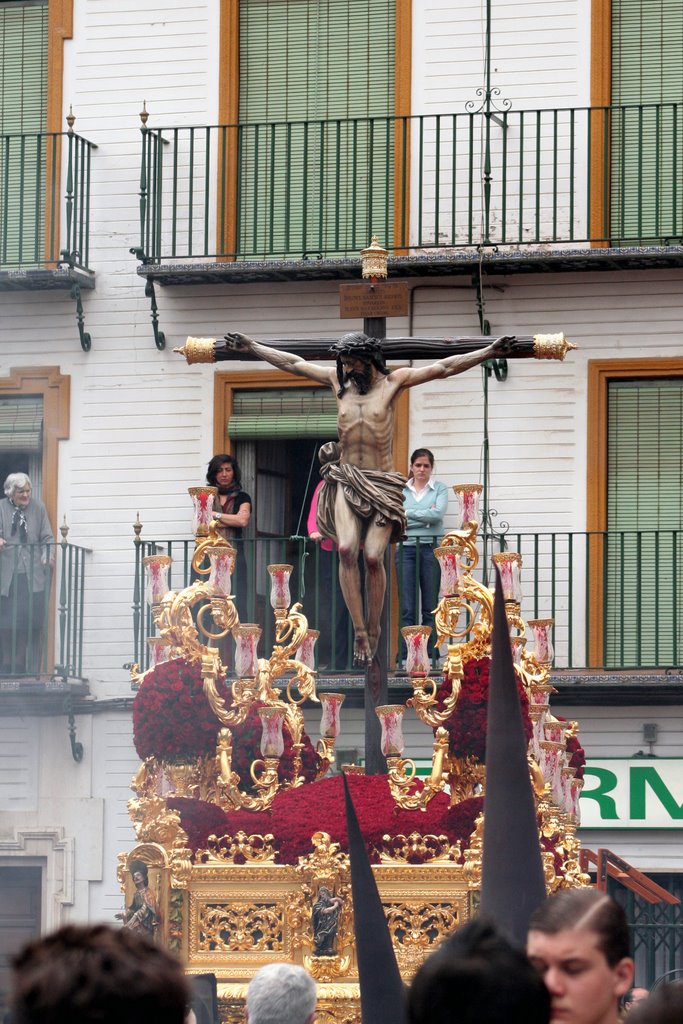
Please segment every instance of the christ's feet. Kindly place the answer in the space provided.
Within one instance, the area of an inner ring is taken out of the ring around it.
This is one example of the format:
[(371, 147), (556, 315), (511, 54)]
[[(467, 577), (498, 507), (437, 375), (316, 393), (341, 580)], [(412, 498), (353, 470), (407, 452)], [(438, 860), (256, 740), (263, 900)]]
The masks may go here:
[(355, 667), (365, 667), (372, 659), (372, 651), (369, 643), (368, 636), (364, 631), (356, 630), (354, 636), (353, 663)]

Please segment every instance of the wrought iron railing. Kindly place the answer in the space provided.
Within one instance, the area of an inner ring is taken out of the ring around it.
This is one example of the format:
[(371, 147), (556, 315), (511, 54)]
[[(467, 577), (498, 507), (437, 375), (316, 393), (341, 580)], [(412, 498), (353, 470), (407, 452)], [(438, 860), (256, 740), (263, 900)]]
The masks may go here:
[(83, 679), (83, 628), (86, 549), (66, 542), (55, 544), (5, 545), (0, 560), (0, 677), (22, 678), (57, 677), (68, 679)]
[(282, 258), (303, 259), (356, 254), (374, 233), (395, 253), (487, 246), (581, 246), (593, 243), (615, 246), (680, 243), (683, 236), (683, 197), (679, 174), (683, 165), (683, 103), (445, 114), (143, 129), (140, 190), (141, 243), (136, 252), (145, 262), (201, 260)]
[[(524, 619), (554, 618), (555, 667), (568, 670), (681, 669), (683, 654), (683, 530), (642, 531), (516, 533), (497, 538), (496, 547), (519, 551), (523, 558), (522, 581), (524, 595), (521, 610)], [(266, 564), (288, 562), (295, 566), (291, 582), (293, 599), (302, 600), (311, 627), (320, 629), (319, 665), (336, 672), (351, 668), (350, 623), (337, 585), (337, 553), (323, 553), (316, 544), (303, 538), (274, 538), (243, 542), (247, 569), (245, 581), (236, 582), (238, 610), (242, 621), (259, 622), (264, 628), (263, 650), (269, 650), (274, 638), (268, 607)], [(151, 553), (171, 554), (170, 588), (178, 590), (190, 583), (194, 540), (148, 541), (137, 544), (133, 603), (135, 662), (147, 666), (146, 641), (155, 631), (144, 597), (143, 557)], [(392, 560), (393, 599), (390, 603), (388, 627), (393, 660), (399, 654), (399, 594), (405, 580), (403, 550), (399, 544)], [(482, 563), (474, 573), (482, 579), (485, 567)], [(419, 579), (419, 571), (410, 576)]]
[(0, 134), (0, 270), (23, 271), (62, 263), (82, 269), (88, 269), (91, 172), (91, 155), (96, 146), (73, 132), (57, 133)]

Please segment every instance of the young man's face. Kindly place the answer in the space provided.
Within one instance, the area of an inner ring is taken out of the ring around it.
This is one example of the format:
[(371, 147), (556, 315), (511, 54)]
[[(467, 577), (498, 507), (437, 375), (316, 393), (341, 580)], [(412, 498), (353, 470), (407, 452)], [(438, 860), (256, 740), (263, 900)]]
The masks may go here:
[(568, 929), (554, 934), (530, 930), (527, 945), (527, 953), (532, 963), (540, 972), (551, 996), (551, 1024), (617, 1024), (620, 997), (630, 989), (633, 977), (633, 961), (626, 957), (614, 966), (609, 965), (604, 954), (598, 947), (599, 935), (587, 929)]

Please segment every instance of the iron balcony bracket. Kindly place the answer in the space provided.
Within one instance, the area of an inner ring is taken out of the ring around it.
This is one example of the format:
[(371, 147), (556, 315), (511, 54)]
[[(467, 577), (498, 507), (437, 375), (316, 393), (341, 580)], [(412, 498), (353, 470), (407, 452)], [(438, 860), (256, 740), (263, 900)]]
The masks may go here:
[(92, 339), (90, 333), (84, 330), (84, 312), (81, 297), (81, 290), (78, 282), (73, 282), (71, 290), (71, 298), (76, 302), (76, 315), (80, 341), (81, 346), (83, 351), (88, 352), (92, 346)]
[(153, 278), (149, 275), (146, 280), (145, 291), (145, 295), (150, 299), (151, 307), (151, 315), (155, 344), (158, 350), (163, 351), (166, 345), (166, 340), (164, 332), (159, 329), (158, 307), (157, 305)]

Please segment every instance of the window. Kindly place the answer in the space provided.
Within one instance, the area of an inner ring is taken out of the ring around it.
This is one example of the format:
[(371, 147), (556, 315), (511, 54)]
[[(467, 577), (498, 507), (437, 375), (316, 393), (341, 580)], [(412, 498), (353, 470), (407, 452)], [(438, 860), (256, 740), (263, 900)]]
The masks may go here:
[(588, 507), (587, 526), (591, 534), (590, 557), (590, 585), (587, 612), (591, 666), (663, 668), (680, 663), (683, 635), (683, 474), (683, 362), (673, 359), (647, 359), (639, 360), (593, 360), (588, 366)]
[(324, 252), (354, 253), (367, 244), (373, 232), (389, 243), (393, 234), (394, 116), (396, 106), (396, 0), (265, 0), (239, 0), (239, 20), (233, 27), (240, 37), (235, 62), (240, 67), (232, 109), (226, 109), (226, 123), (240, 122), (234, 171), (237, 177), (236, 221), (233, 244), (238, 255), (247, 259), (269, 255), (300, 258)]
[(47, 2), (15, 2), (0, 4), (0, 130), (2, 134), (2, 146), (0, 150), (1, 213), (0, 266), (36, 264), (42, 256), (44, 233), (45, 191), (40, 183), (45, 181), (47, 153), (47, 141), (45, 137), (47, 102), (47, 34), (48, 11)]
[(667, 243), (681, 240), (683, 233), (683, 213), (680, 191), (680, 176), (683, 163), (683, 0), (612, 0), (611, 75), (612, 128), (611, 137), (611, 232), (613, 238), (628, 244)]

